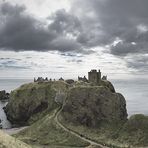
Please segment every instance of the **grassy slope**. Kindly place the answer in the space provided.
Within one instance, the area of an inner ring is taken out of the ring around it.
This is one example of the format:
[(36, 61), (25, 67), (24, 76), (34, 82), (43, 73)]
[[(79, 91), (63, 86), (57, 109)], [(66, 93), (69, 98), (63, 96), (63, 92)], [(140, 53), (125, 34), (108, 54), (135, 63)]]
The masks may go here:
[(118, 142), (119, 140), (122, 144), (125, 141), (130, 144), (137, 146), (137, 147), (144, 146), (148, 147), (148, 116), (145, 116), (141, 114), (136, 114), (138, 115), (134, 115), (130, 117), (128, 121), (123, 127), (120, 131), (117, 136), (118, 138)]
[[(74, 125), (73, 123), (69, 123), (65, 121), (62, 117), (63, 116), (59, 116), (59, 119), (61, 123), (70, 129), (74, 130), (75, 131), (80, 134), (84, 135), (86, 137), (103, 145), (105, 144), (106, 145), (114, 147), (118, 145), (119, 147), (122, 146), (120, 147), (125, 147), (127, 146), (119, 143), (120, 142), (115, 141), (112, 139), (111, 139), (117, 131), (117, 129), (121, 127), (118, 125), (114, 125), (112, 127), (109, 125), (104, 126), (105, 124), (102, 126), (100, 124), (100, 129), (99, 127), (97, 128), (92, 128), (81, 125)], [(117, 126), (118, 126), (119, 126), (118, 128)]]
[(80, 134), (84, 135), (90, 139), (91, 139), (97, 142), (108, 145), (108, 146), (120, 148), (133, 147), (133, 148), (137, 147), (148, 147), (148, 116), (140, 115), (133, 115), (125, 124), (121, 124), (121, 125), (114, 123), (115, 124), (110, 124), (102, 123), (99, 128), (89, 128), (85, 126), (79, 125), (77, 125), (77, 126), (72, 123), (67, 123), (62, 117), (61, 115), (59, 118), (60, 122), (68, 127), (68, 128), (73, 130)]
[(32, 147), (24, 143), (19, 140), (17, 140), (17, 139), (6, 134), (1, 131), (0, 132), (0, 148), (30, 148)]
[(25, 142), (31, 145), (45, 145), (49, 147), (60, 146), (84, 147), (88, 145), (90, 145), (89, 144), (76, 137), (69, 133), (64, 131), (61, 127), (58, 126), (54, 120), (54, 111), (52, 114), (48, 115), (47, 115), (40, 120), (33, 124), (32, 126), (16, 135), (14, 136)]

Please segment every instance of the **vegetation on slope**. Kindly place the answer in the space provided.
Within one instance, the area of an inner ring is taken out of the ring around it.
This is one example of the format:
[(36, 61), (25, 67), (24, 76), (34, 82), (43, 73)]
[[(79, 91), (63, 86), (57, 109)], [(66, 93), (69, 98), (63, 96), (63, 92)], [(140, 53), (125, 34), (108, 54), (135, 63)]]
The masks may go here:
[(4, 133), (0, 130), (0, 148), (30, 148), (32, 147), (28, 145), (23, 142), (21, 142), (21, 141), (16, 139), (16, 138), (10, 136)]
[(35, 123), (28, 128), (16, 135), (14, 136), (25, 142), (31, 145), (45, 145), (49, 147), (59, 146), (80, 147), (84, 147), (90, 144), (78, 138), (70, 133), (65, 131), (56, 123), (54, 117), (55, 119), (55, 110), (51, 115), (47, 115), (40, 120)]
[(98, 126), (100, 127), (94, 128), (90, 127), (82, 125), (83, 124), (77, 124), (77, 125), (71, 122), (67, 122), (63, 117), (62, 114), (59, 118), (60, 122), (69, 128), (84, 136), (89, 138), (90, 139), (99, 143), (105, 144), (112, 147), (126, 148), (131, 147), (147, 147), (148, 145), (148, 116), (146, 116), (139, 114), (140, 115), (135, 115), (131, 116), (129, 120), (128, 119), (126, 123), (121, 123), (117, 122), (111, 123), (103, 122)]
[(132, 145), (139, 146), (139, 147), (142, 146), (148, 146), (148, 116), (145, 116), (141, 114), (136, 114), (138, 115), (134, 115), (130, 117), (126, 124), (125, 123), (123, 127), (120, 131), (117, 136), (118, 136), (118, 140), (122, 143), (126, 142)]

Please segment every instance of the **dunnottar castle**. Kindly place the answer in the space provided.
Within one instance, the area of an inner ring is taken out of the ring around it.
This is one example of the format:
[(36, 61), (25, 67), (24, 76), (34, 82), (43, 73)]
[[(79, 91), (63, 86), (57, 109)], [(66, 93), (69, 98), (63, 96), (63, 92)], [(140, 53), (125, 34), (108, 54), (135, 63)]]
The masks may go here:
[[(81, 77), (78, 76), (78, 81), (81, 81), (89, 83), (99, 84), (101, 80), (107, 80), (107, 76), (103, 76), (102, 78), (101, 73), (101, 72), (99, 69), (98, 71), (95, 69), (94, 69), (89, 72), (88, 73), (88, 79), (85, 77), (87, 76)], [(40, 82), (53, 81), (57, 81), (55, 79), (51, 80), (53, 79), (49, 79), (46, 77), (45, 79), (41, 77), (38, 77), (36, 80), (34, 77), (34, 82)], [(71, 79), (69, 79), (64, 81), (68, 82), (66, 83), (72, 83), (75, 81)], [(61, 81), (63, 81), (65, 80), (62, 78), (58, 79)]]

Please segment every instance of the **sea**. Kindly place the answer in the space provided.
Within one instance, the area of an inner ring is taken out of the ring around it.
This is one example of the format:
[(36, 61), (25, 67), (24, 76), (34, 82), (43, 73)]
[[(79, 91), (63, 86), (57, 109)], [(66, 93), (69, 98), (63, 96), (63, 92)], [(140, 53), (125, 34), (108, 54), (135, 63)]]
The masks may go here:
[[(125, 97), (126, 101), (128, 116), (129, 117), (134, 114), (143, 114), (148, 115), (148, 79), (127, 79), (122, 80), (118, 79), (112, 79), (114, 80), (110, 80), (114, 86), (116, 90), (116, 92), (118, 92), (120, 93)], [(16, 79), (12, 78), (14, 79), (0, 79), (0, 90), (7, 90), (5, 91), (10, 92), (13, 90), (17, 88), (23, 84), (28, 83), (33, 81), (33, 79)], [(11, 128), (11, 124), (10, 123), (7, 119), (5, 114), (3, 110), (3, 107), (8, 103), (6, 102), (0, 102), (0, 119), (2, 120), (2, 124), (3, 128)]]

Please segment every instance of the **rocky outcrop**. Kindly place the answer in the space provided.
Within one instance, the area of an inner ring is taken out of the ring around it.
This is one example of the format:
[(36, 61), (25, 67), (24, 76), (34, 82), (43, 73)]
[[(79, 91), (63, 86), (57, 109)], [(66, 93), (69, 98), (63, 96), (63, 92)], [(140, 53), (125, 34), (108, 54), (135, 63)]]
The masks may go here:
[(0, 118), (0, 129), (4, 128), (2, 126), (2, 120)]
[(78, 124), (80, 124), (92, 127), (96, 127), (98, 126), (100, 122), (105, 121), (109, 122), (118, 121), (126, 121), (127, 119), (126, 103), (124, 98), (121, 94), (117, 93), (112, 93), (109, 88), (102, 86), (88, 86), (86, 87), (76, 87), (71, 89), (68, 94), (67, 101), (63, 108), (62, 115), (66, 121)]
[(55, 100), (56, 93), (60, 91), (61, 92), (65, 90), (66, 88), (66, 84), (63, 82), (47, 82), (39, 83), (35, 82), (37, 83), (32, 83), (23, 85), (19, 88), (18, 89), (11, 92), (10, 96), (10, 100), (5, 109), (5, 111), (7, 115), (8, 120), (15, 124), (22, 124), (27, 123), (29, 119), (34, 117), (38, 119), (37, 114), (39, 117), (41, 113), (45, 113), (51, 111), (57, 107), (58, 106), (57, 102), (59, 101), (60, 103), (60, 100)]
[(72, 79), (68, 79), (64, 81), (69, 84), (73, 84), (74, 82), (74, 80)]
[(4, 101), (2, 100), (8, 100), (9, 98), (9, 94), (8, 92), (7, 94), (5, 90), (1, 90), (3, 91), (0, 91), (0, 100)]
[(101, 80), (101, 86), (104, 86), (110, 89), (111, 92), (115, 93), (115, 89), (111, 82), (107, 80)]

